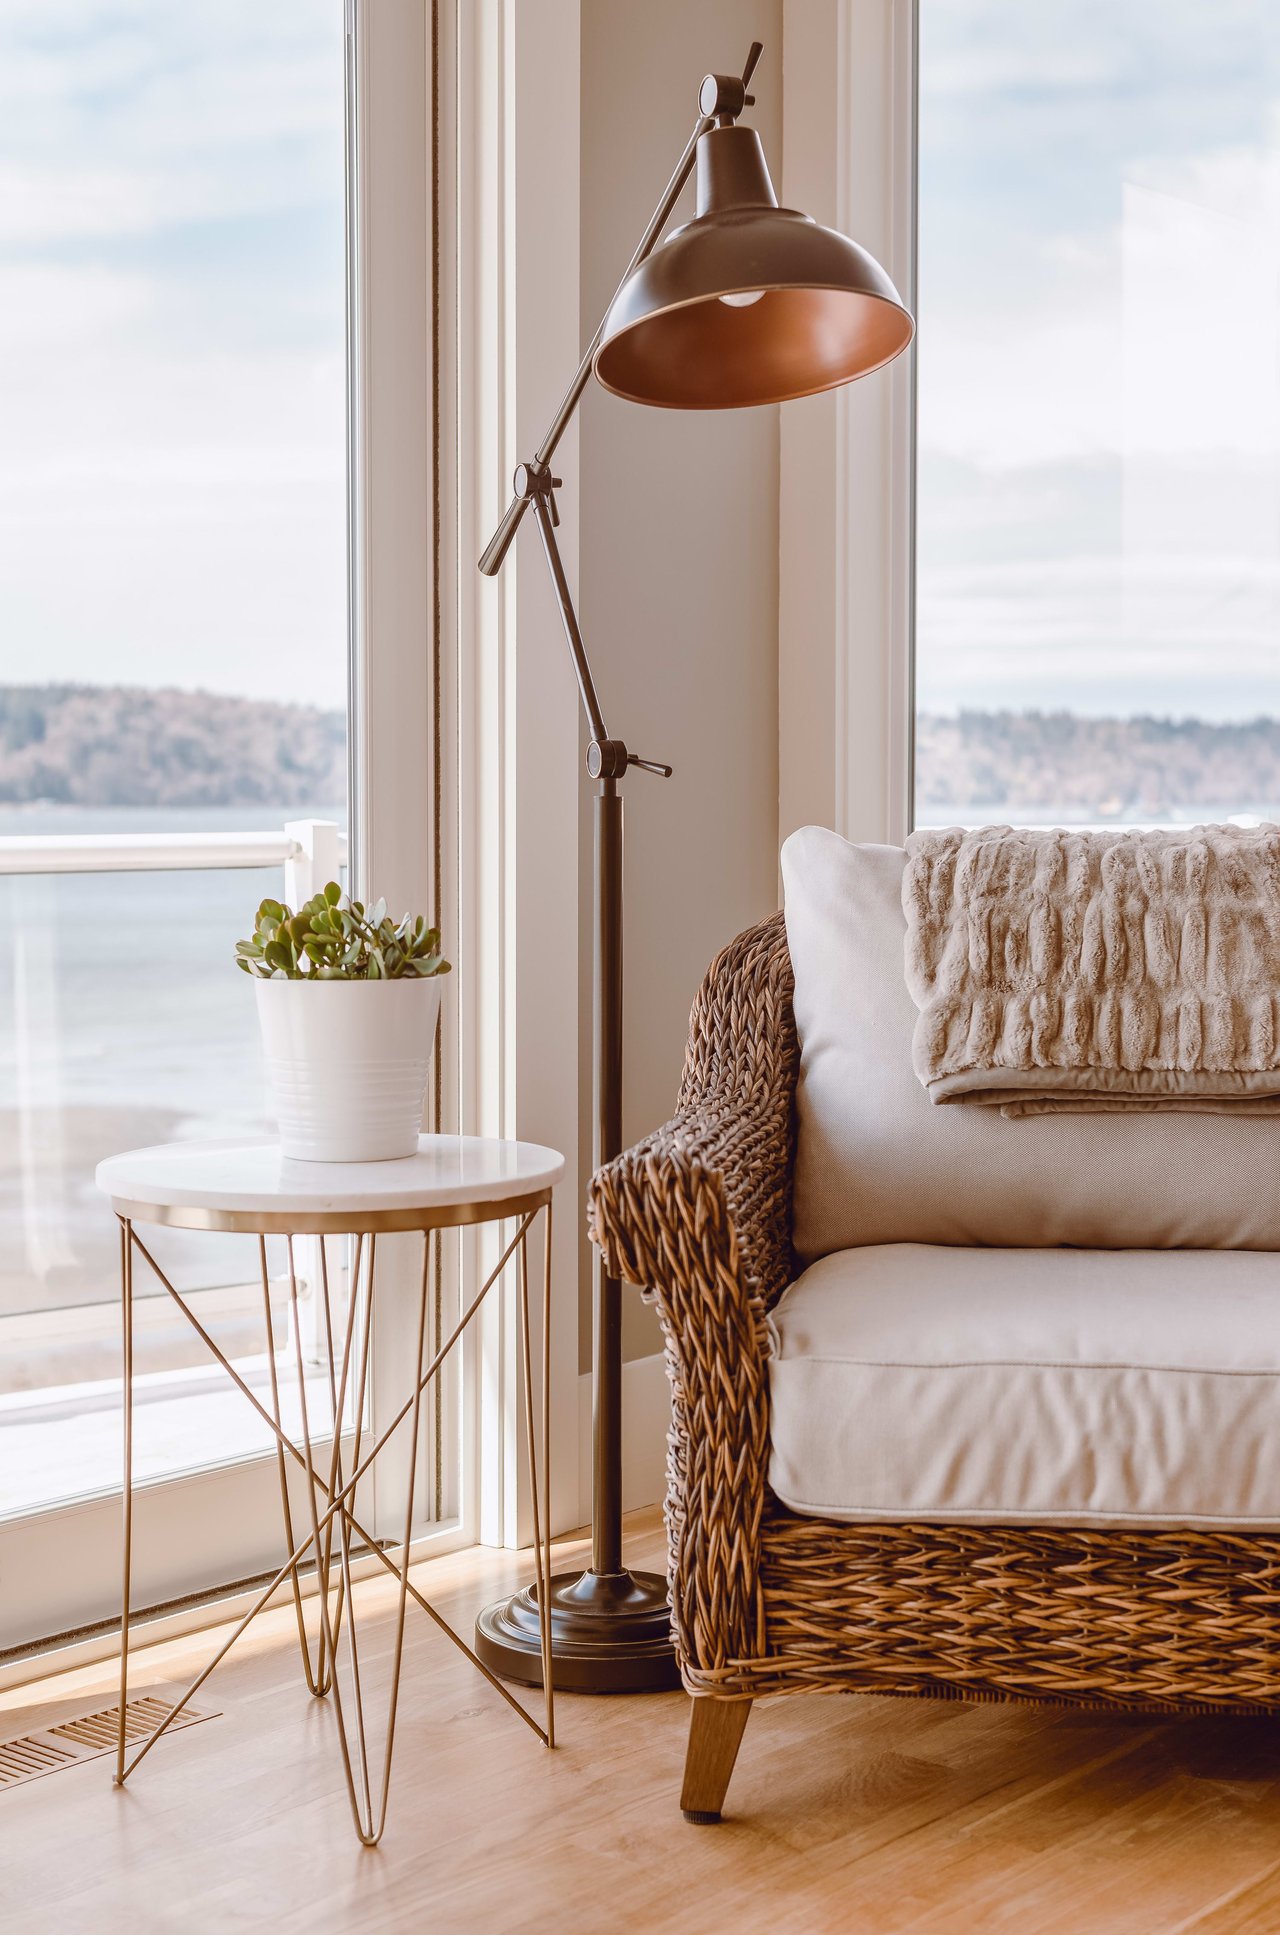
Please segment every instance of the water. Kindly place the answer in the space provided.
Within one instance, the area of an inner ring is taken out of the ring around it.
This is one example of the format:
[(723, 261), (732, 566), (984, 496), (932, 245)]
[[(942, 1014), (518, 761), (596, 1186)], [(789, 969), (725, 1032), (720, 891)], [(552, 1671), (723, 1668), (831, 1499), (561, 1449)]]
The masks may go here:
[[(117, 1233), (107, 1204), (93, 1184), (94, 1167), (105, 1155), (168, 1140), (265, 1132), (270, 1123), (251, 982), (234, 964), (234, 941), (250, 932), (259, 900), (283, 893), (283, 868), (158, 873), (0, 877), (0, 1317), (109, 1301), (117, 1295)], [(203, 809), (0, 807), (0, 834), (268, 831), (296, 818), (345, 819), (342, 809)], [(258, 1266), (251, 1239), (188, 1235), (162, 1246), (180, 1288), (203, 1287), (251, 1280)]]

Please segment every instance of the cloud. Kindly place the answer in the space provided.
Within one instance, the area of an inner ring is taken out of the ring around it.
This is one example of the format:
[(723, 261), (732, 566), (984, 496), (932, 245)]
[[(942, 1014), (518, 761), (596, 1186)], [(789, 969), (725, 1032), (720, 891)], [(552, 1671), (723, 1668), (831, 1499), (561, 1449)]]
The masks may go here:
[(1222, 0), (1210, 22), (1198, 0), (1174, 0), (1157, 11), (1079, 0), (1070, 13), (1000, 0), (932, 0), (922, 17), (919, 339), (918, 664), (922, 703), (1067, 703), (1095, 711), (1172, 690), (1213, 717), (1280, 706), (1280, 49), (1256, 0)]
[(342, 7), (309, 0), (109, 0), (7, 0), (0, 35), (0, 621), (6, 664), (38, 677), (148, 680), (342, 704), (346, 678)]

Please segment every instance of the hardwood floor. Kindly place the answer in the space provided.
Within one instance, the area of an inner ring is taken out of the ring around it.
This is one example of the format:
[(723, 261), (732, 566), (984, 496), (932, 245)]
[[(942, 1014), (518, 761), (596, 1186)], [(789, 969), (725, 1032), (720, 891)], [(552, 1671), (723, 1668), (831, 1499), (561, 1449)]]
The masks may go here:
[[(684, 1696), (558, 1701), (558, 1750), (548, 1755), (420, 1614), (409, 1629), (388, 1830), (378, 1851), (361, 1851), (352, 1832), (328, 1712), (305, 1695), (289, 1610), (263, 1620), (203, 1690), (222, 1716), (161, 1743), (122, 1793), (102, 1759), (0, 1794), (0, 1927), (9, 1935), (81, 1928), (98, 1935), (247, 1930), (374, 1935), (656, 1929), (679, 1935), (818, 1935), (818, 1931), (982, 1935), (1273, 1935), (1280, 1926), (1280, 1726), (1262, 1721), (1157, 1721), (939, 1702), (802, 1698), (756, 1702), (719, 1827), (687, 1826), (677, 1810), (688, 1710)], [(455, 1623), (526, 1572), (509, 1554), (470, 1551), (420, 1569), (420, 1583)], [(99, 1666), (0, 1697), (0, 1739), (113, 1697), (111, 1670)], [(181, 1686), (212, 1648), (208, 1633), (137, 1654), (136, 1690)], [(632, 1522), (635, 1560), (658, 1562), (662, 1534), (652, 1512)], [(389, 1612), (393, 1587), (377, 1579), (358, 1588), (367, 1608)]]

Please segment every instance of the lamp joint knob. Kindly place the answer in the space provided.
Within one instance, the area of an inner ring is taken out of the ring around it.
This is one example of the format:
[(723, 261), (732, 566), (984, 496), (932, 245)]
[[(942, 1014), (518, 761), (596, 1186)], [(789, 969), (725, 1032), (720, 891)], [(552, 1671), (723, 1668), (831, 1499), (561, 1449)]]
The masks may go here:
[(722, 125), (731, 124), (743, 111), (747, 103), (747, 95), (739, 77), (709, 73), (704, 77), (699, 90), (699, 110), (704, 117), (718, 119)]
[(624, 742), (607, 738), (599, 741), (593, 739), (586, 750), (586, 769), (591, 779), (617, 779), (625, 775), (629, 762), (629, 754)]
[(552, 474), (548, 465), (530, 462), (518, 464), (513, 475), (513, 492), (518, 497), (529, 501), (540, 496), (548, 497), (563, 485), (563, 479)]
[(710, 73), (704, 77), (699, 90), (699, 110), (704, 117), (719, 119), (721, 125), (731, 125), (745, 108), (755, 104), (755, 97), (747, 91), (763, 49), (761, 43), (753, 41), (741, 76)]

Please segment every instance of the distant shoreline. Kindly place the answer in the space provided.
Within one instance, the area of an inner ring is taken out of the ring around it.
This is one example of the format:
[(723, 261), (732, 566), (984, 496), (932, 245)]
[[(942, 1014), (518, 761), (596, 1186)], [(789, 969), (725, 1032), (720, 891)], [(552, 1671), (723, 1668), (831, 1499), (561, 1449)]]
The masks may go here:
[[(287, 809), (346, 797), (346, 722), (343, 710), (166, 687), (0, 684), (0, 806), (60, 808)], [(918, 796), (933, 814), (977, 806), (1007, 815), (1051, 808), (1087, 819), (1158, 819), (1228, 802), (1280, 802), (1280, 719), (1263, 717), (1228, 724), (1141, 715), (1125, 718), (1042, 711), (963, 709), (953, 714), (921, 714), (917, 721), (915, 756)]]
[(915, 758), (917, 794), (934, 812), (976, 806), (1011, 813), (1051, 809), (1097, 820), (1158, 820), (1231, 801), (1233, 813), (1251, 802), (1280, 803), (1280, 720), (1266, 717), (1228, 724), (1182, 719), (1092, 717), (1061, 712), (965, 711), (952, 715), (921, 715), (917, 723)]

